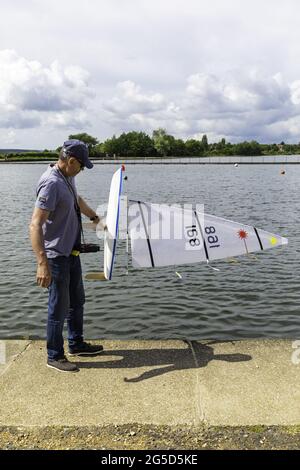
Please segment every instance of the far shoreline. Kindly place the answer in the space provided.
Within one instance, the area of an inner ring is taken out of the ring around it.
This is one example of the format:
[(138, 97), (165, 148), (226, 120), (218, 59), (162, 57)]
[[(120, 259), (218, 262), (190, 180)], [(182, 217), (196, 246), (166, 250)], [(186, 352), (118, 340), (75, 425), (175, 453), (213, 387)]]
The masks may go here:
[[(117, 165), (126, 164), (137, 165), (141, 164), (150, 165), (208, 165), (206, 164), (216, 165), (220, 164), (227, 165), (234, 165), (269, 164), (267, 165), (274, 164), (282, 165), (293, 164), (300, 164), (300, 154), (290, 155), (277, 155), (239, 156), (222, 156), (180, 157), (148, 158), (138, 158), (98, 159), (90, 159), (96, 165)], [(57, 158), (43, 159), (25, 159), (0, 159), (0, 164), (50, 164), (57, 161)]]

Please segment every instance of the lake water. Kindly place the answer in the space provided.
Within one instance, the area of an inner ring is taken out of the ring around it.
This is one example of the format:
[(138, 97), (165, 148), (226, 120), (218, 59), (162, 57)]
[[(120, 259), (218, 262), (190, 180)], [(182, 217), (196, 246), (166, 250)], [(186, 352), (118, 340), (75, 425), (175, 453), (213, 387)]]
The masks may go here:
[[(286, 165), (286, 175), (280, 175), (280, 165), (241, 165), (237, 168), (232, 165), (127, 165), (126, 191), (131, 198), (160, 203), (203, 203), (206, 212), (270, 231), (289, 238), (289, 245), (256, 254), (256, 259), (245, 256), (238, 258), (238, 262), (220, 261), (213, 264), (221, 271), (215, 272), (204, 264), (180, 267), (181, 280), (176, 276), (174, 268), (162, 268), (126, 271), (125, 241), (121, 240), (118, 249), (114, 278), (111, 282), (86, 281), (85, 336), (91, 339), (163, 339), (176, 338), (224, 340), (259, 337), (300, 339), (300, 252), (299, 197), (300, 165)], [(28, 236), (28, 228), (35, 200), (35, 186), (46, 164), (0, 164), (1, 225), (0, 298), (0, 338), (45, 338), (47, 312), (47, 290), (36, 287), (35, 280), (35, 259)], [(93, 208), (106, 202), (111, 178), (115, 169), (113, 165), (95, 165), (94, 169), (85, 171), (76, 178), (79, 192)], [(101, 270), (103, 251), (99, 255), (87, 254), (81, 257), (84, 272)], [(85, 234), (89, 242), (98, 241), (93, 232)]]

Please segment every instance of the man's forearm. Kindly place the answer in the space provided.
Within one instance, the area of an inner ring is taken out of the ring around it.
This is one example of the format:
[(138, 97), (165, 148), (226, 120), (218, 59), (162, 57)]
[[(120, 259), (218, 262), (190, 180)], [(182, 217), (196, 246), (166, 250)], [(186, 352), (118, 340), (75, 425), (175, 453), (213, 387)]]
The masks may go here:
[(47, 288), (49, 287), (52, 281), (51, 272), (48, 262), (44, 247), (44, 239), (43, 235), (42, 226), (38, 223), (33, 221), (30, 226), (30, 235), (32, 246), (37, 258), (37, 268), (36, 279), (37, 283), (40, 287)]
[(30, 235), (32, 247), (36, 255), (38, 265), (42, 264), (47, 263), (47, 257), (45, 252), (43, 236), (42, 227), (31, 224), (30, 229)]
[(89, 218), (94, 217), (97, 215), (95, 211), (89, 207), (87, 203), (85, 202), (81, 196), (78, 196), (78, 202), (81, 212), (82, 213)]

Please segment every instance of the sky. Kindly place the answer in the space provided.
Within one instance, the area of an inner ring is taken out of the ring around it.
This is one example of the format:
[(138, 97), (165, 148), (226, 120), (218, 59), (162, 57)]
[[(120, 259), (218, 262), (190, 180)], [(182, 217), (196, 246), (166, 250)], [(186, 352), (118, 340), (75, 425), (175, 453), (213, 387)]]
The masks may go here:
[(102, 142), (109, 137), (134, 130), (151, 134), (154, 129), (163, 128), (178, 139), (200, 138), (206, 133), (210, 142), (216, 142), (224, 138), (232, 143), (247, 140), (256, 140), (262, 143), (284, 142), (295, 143), (300, 142), (300, 0), (124, 0), (0, 0), (0, 148), (55, 149), (72, 134), (87, 132)]

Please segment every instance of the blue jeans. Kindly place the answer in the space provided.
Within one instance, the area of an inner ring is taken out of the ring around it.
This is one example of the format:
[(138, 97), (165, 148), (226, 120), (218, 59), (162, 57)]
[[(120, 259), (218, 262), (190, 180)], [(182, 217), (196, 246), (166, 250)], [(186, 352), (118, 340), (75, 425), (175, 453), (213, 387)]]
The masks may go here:
[(85, 296), (82, 278), (81, 262), (79, 256), (72, 256), (66, 257), (62, 256), (48, 259), (49, 264), (52, 276), (52, 280), (49, 288), (48, 311), (47, 334), (47, 346), (48, 358), (52, 360), (56, 360), (64, 357), (64, 350), (63, 329), (65, 318), (67, 318), (69, 349), (73, 348), (83, 342), (83, 308), (85, 301)]

